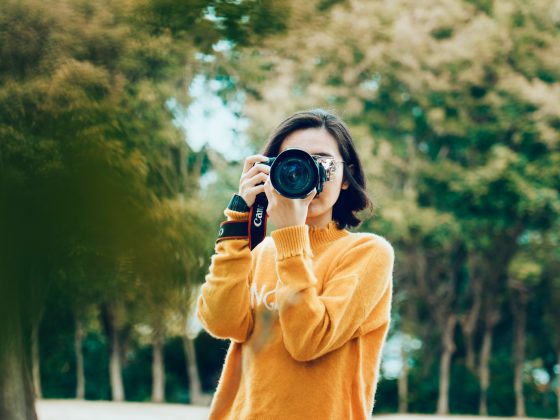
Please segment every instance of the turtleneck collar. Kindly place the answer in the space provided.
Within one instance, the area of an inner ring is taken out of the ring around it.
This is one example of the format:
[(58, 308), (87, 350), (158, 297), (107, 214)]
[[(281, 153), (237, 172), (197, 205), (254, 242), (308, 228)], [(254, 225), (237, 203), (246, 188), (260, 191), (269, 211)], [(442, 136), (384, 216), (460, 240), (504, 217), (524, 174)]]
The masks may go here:
[(321, 228), (313, 226), (309, 226), (309, 236), (310, 244), (312, 249), (316, 249), (337, 239), (347, 235), (351, 233), (344, 229), (339, 229), (335, 221), (331, 220), (325, 227)]

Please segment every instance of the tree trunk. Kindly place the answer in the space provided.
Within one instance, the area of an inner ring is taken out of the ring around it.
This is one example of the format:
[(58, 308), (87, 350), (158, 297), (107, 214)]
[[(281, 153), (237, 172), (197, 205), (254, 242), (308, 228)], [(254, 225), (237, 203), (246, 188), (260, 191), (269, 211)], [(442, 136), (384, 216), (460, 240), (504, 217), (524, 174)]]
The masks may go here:
[(161, 325), (157, 325), (154, 331), (152, 340), (153, 348), (152, 371), (152, 402), (156, 402), (159, 403), (164, 402), (165, 380), (163, 352), (163, 331)]
[(0, 338), (0, 419), (5, 420), (37, 420), (34, 403), (35, 402), (32, 375), (25, 349), (23, 336), (21, 325), (9, 325), (13, 320), (3, 320), (9, 324), (8, 331), (3, 331), (4, 336)]
[(517, 289), (513, 291), (512, 302), (512, 307), (514, 322), (514, 339), (513, 343), (514, 375), (514, 386), (516, 405), (516, 417), (526, 417), (524, 394), (523, 393), (523, 366), (525, 355), (526, 327), (526, 318), (527, 292), (523, 289)]
[(120, 349), (120, 345), (118, 336), (117, 331), (114, 331), (111, 340), (110, 370), (110, 374), (112, 394), (112, 400), (118, 402), (124, 401), (124, 388), (122, 378), (121, 364)]
[(40, 365), (39, 342), (39, 332), (40, 320), (32, 327), (32, 338), (31, 336), (32, 352), (31, 356), (32, 358), (32, 373), (33, 385), (35, 397), (39, 399), (42, 398), (41, 378), (40, 373)]
[(104, 308), (106, 326), (110, 339), (110, 366), (109, 366), (112, 400), (118, 402), (124, 401), (125, 397), (122, 377), (121, 346), (117, 320), (114, 305), (106, 305)]
[(82, 346), (83, 338), (84, 334), (83, 327), (83, 323), (78, 314), (75, 318), (75, 328), (74, 345), (76, 361), (76, 399), (82, 400), (85, 399), (85, 383), (84, 360)]
[(472, 372), (476, 372), (476, 367), (474, 343), (474, 335), (479, 317), (481, 302), (481, 293), (479, 285), (478, 287), (479, 280), (473, 278), (473, 297), (474, 301), (467, 315), (460, 319), (460, 323), (465, 340), (467, 353), (466, 354), (466, 367)]
[(437, 407), (437, 415), (445, 415), (449, 413), (449, 386), (450, 372), (451, 358), (455, 350), (454, 335), (454, 331), (457, 321), (457, 317), (452, 314), (447, 319), (444, 330), (442, 333), (442, 355), (440, 361), (439, 386), (439, 393)]
[(402, 368), (401, 373), (398, 380), (398, 386), (399, 408), (399, 413), (407, 413), (408, 411), (408, 355), (405, 348), (404, 343), (401, 347)]
[(197, 366), (197, 362), (195, 349), (193, 340), (186, 336), (183, 336), (183, 345), (186, 358), (186, 363), (189, 380), (190, 404), (197, 405), (207, 405), (209, 401), (203, 394)]
[(497, 314), (493, 313), (485, 317), (485, 327), (482, 346), (481, 350), (479, 371), (480, 383), (480, 395), (479, 414), (482, 416), (488, 416), (487, 396), (490, 383), (490, 375), (489, 364), (492, 350), (493, 332), (494, 325), (497, 321)]

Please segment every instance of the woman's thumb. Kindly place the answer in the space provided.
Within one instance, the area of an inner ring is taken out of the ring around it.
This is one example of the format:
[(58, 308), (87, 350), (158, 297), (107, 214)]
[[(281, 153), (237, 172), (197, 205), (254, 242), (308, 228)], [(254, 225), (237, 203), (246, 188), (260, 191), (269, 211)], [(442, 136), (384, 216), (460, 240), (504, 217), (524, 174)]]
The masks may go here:
[(305, 201), (310, 202), (314, 199), (313, 198), (317, 195), (317, 189), (315, 188), (307, 195), (309, 196), (305, 197)]

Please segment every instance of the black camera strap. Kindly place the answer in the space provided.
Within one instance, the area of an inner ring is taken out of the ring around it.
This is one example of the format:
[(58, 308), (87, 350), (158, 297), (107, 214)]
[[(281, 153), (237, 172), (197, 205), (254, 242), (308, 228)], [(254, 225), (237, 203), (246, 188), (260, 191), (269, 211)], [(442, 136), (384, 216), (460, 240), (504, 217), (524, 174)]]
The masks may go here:
[(256, 198), (255, 202), (251, 208), (249, 214), (249, 221), (225, 221), (221, 223), (218, 235), (216, 242), (228, 239), (243, 239), (248, 238), (251, 251), (266, 237), (267, 217), (266, 208), (267, 210), (268, 201), (265, 194), (261, 193)]
[(249, 216), (249, 241), (251, 250), (255, 248), (260, 242), (262, 242), (266, 235), (267, 217), (266, 211), (268, 203), (265, 193), (258, 194), (252, 207), (251, 208)]
[(241, 222), (235, 221), (225, 221), (221, 223), (216, 242), (227, 239), (246, 239), (248, 236), (248, 223), (245, 221)]

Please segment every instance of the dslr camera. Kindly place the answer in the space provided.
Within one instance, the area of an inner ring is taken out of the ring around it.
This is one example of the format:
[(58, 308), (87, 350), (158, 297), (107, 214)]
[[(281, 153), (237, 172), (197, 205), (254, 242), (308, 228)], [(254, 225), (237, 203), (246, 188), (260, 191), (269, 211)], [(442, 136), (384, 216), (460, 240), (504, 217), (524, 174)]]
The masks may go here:
[(271, 166), (270, 173), (270, 180), (273, 187), (283, 196), (293, 199), (306, 197), (315, 187), (317, 191), (318, 196), (323, 189), (323, 184), (327, 181), (328, 177), (327, 168), (314, 156), (301, 149), (288, 149), (274, 157), (269, 158), (267, 162), (259, 162)]

